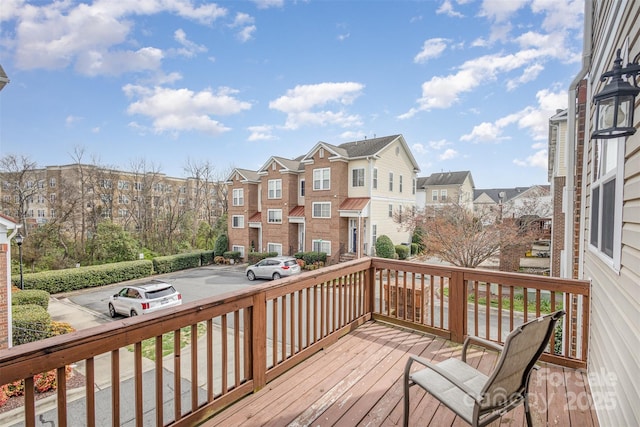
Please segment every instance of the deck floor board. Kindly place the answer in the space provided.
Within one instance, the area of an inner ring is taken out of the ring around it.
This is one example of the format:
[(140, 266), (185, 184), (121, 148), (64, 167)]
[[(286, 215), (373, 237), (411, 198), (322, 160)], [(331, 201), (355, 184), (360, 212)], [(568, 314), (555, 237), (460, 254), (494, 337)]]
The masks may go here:
[[(410, 353), (434, 362), (461, 355), (461, 345), (434, 336), (412, 332), (375, 322), (368, 322), (330, 347), (317, 353), (272, 381), (263, 389), (241, 400), (201, 425), (205, 427), (222, 426), (387, 426), (403, 425), (403, 370)], [(584, 372), (542, 363), (542, 368), (533, 374), (531, 388), (533, 394), (532, 405), (534, 425), (598, 426)], [(411, 387), (410, 392), (410, 425), (433, 426), (461, 426), (465, 424), (460, 418), (418, 387)], [(468, 355), (468, 363), (489, 374), (497, 360), (497, 353), (472, 346)], [(524, 412), (521, 406), (490, 425), (525, 426)], [(578, 407), (567, 406), (576, 400), (576, 395), (581, 396)]]

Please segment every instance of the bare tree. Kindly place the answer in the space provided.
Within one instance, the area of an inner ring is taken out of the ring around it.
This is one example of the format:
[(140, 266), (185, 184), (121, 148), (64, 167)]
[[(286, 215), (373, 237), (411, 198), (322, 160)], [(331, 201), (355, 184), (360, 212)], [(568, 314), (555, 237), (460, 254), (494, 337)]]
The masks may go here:
[(474, 216), (471, 211), (456, 203), (450, 203), (433, 210), (417, 214), (413, 216), (407, 215), (403, 218), (403, 225), (414, 230), (419, 226), (423, 231), (423, 242), (428, 253), (456, 266), (474, 268), (498, 253), (505, 247), (531, 242), (532, 238), (528, 229), (519, 227), (517, 222), (509, 219), (501, 221), (495, 217), (496, 213), (485, 212), (482, 217)]
[(36, 162), (31, 160), (28, 156), (20, 156), (8, 154), (0, 159), (0, 174), (2, 178), (2, 210), (7, 212), (16, 219), (23, 225), (23, 234), (28, 233), (27, 224), (27, 217), (30, 216), (30, 206), (38, 195), (43, 196), (43, 177), (38, 173)]

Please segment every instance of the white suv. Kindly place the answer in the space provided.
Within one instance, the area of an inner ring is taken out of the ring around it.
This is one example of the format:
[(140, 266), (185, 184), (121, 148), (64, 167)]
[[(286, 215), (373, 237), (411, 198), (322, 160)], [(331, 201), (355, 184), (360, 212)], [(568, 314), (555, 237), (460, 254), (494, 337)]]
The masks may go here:
[(123, 288), (116, 294), (110, 297), (108, 305), (109, 313), (111, 317), (116, 317), (117, 313), (127, 316), (132, 316), (150, 313), (163, 309), (180, 305), (182, 302), (181, 295), (171, 284), (157, 280), (145, 284), (128, 286)]
[(266, 258), (253, 265), (248, 266), (246, 269), (246, 275), (249, 280), (254, 280), (255, 278), (278, 279), (285, 276), (289, 276), (301, 273), (301, 269), (294, 257), (279, 256), (275, 257)]

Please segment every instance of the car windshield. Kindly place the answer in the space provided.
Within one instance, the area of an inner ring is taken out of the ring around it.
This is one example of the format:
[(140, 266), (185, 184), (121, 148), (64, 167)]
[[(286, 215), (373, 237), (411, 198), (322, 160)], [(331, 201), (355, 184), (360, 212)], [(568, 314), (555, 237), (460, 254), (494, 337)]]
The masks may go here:
[(292, 266), (298, 263), (294, 260), (288, 260), (284, 262), (284, 265), (287, 266)]
[(146, 292), (145, 294), (147, 299), (153, 299), (162, 298), (173, 294), (177, 291), (171, 286), (168, 287)]

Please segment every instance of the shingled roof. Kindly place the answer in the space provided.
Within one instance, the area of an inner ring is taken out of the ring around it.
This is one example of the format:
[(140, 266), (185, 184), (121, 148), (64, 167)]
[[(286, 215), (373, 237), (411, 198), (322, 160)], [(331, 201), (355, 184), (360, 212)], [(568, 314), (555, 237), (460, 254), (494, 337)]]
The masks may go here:
[(337, 147), (346, 151), (347, 157), (353, 158), (370, 156), (378, 153), (388, 145), (397, 139), (401, 135), (397, 134), (383, 137), (354, 141), (341, 144)]
[[(470, 171), (457, 171), (453, 172), (449, 172), (435, 173), (432, 174), (424, 180), (422, 187), (419, 186), (418, 188), (424, 188), (424, 186), (438, 186), (459, 185), (463, 184), (467, 177), (470, 176)], [(473, 180), (472, 185), (473, 187)]]

